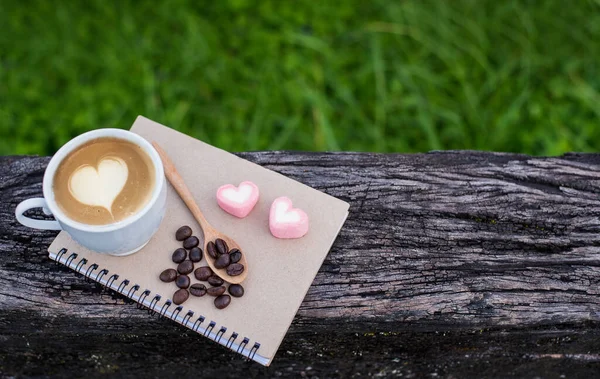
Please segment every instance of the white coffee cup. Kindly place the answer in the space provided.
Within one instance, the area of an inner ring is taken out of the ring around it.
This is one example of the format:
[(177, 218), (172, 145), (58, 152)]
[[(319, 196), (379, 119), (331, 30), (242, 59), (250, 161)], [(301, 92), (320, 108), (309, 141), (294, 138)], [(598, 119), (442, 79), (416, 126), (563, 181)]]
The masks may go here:
[[(149, 142), (140, 136), (131, 132), (119, 129), (98, 129), (83, 134), (73, 139), (60, 148), (50, 161), (46, 169), (43, 180), (43, 198), (33, 198), (25, 200), (18, 205), (15, 212), (16, 218), (22, 225), (36, 229), (53, 230), (64, 230), (79, 244), (94, 251), (111, 255), (122, 256), (133, 254), (145, 246), (153, 235), (157, 231), (165, 213), (166, 203), (166, 183), (163, 166), (159, 155)], [(56, 203), (53, 191), (53, 182), (56, 170), (65, 157), (71, 152), (87, 142), (102, 137), (112, 137), (122, 139), (135, 144), (142, 148), (151, 159), (155, 170), (155, 184), (150, 201), (137, 213), (116, 223), (104, 225), (90, 225), (75, 221), (66, 216)], [(54, 216), (55, 220), (38, 220), (29, 218), (23, 215), (27, 210), (41, 207), (45, 214)]]

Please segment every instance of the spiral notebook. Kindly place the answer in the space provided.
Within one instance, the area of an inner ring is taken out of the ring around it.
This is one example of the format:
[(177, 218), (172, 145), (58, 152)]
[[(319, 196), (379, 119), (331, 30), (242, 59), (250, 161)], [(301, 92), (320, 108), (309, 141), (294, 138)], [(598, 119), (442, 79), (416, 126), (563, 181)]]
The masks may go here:
[[(191, 297), (180, 306), (173, 305), (171, 298), (177, 287), (172, 283), (163, 283), (157, 278), (164, 269), (177, 266), (171, 261), (171, 253), (182, 244), (174, 239), (175, 232), (181, 225), (190, 225), (202, 242), (201, 230), (186, 207), (173, 188), (169, 184), (166, 214), (159, 230), (140, 252), (126, 257), (115, 257), (92, 252), (76, 244), (66, 232), (61, 232), (49, 247), (50, 258), (160, 314), (246, 357), (266, 366), (270, 364), (316, 274), (347, 217), (349, 207), (347, 203), (274, 172), (140, 116), (130, 130), (151, 141), (157, 141), (171, 157), (205, 215), (210, 222), (238, 242), (247, 256), (249, 274), (244, 282), (245, 294), (240, 298), (232, 298), (231, 304), (223, 310), (215, 309), (212, 296)], [(284, 240), (273, 238), (268, 229), (269, 206), (278, 196), (287, 196), (310, 216), (310, 231), (302, 239)], [(260, 187), (260, 199), (250, 215), (243, 219), (238, 219), (226, 213), (218, 207), (215, 196), (218, 187), (227, 183), (237, 184), (249, 179)], [(206, 266), (204, 257), (195, 267)]]

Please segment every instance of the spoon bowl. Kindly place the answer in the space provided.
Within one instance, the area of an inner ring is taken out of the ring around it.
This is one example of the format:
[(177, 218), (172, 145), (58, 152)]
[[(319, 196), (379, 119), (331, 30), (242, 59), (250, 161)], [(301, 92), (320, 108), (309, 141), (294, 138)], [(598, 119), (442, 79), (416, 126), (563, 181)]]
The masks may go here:
[[(232, 284), (239, 284), (247, 277), (247, 261), (243, 250), (233, 239), (226, 235), (211, 227), (207, 229), (203, 228), (204, 234), (204, 255), (208, 265), (213, 271), (213, 272), (224, 280)], [(214, 265), (215, 260), (207, 253), (207, 246), (210, 241), (215, 242), (215, 240), (220, 238), (226, 242), (229, 251), (235, 248), (240, 250), (242, 252), (242, 256), (239, 262), (236, 262), (244, 265), (244, 270), (240, 275), (234, 276), (227, 274), (226, 269), (217, 269)]]

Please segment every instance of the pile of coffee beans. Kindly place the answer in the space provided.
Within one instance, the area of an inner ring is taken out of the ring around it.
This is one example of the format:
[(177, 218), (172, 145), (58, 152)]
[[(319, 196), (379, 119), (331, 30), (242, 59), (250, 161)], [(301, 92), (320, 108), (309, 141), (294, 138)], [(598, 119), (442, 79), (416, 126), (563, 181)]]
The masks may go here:
[[(215, 297), (214, 302), (215, 308), (224, 309), (231, 303), (231, 297), (243, 297), (245, 288), (238, 284), (232, 284), (227, 287), (225, 281), (214, 273), (210, 266), (202, 266), (194, 269), (194, 263), (200, 262), (203, 258), (203, 252), (199, 246), (199, 239), (192, 234), (192, 229), (187, 225), (179, 228), (175, 234), (176, 240), (182, 242), (183, 247), (177, 248), (171, 255), (172, 262), (178, 265), (175, 269), (169, 268), (160, 273), (159, 279), (164, 282), (174, 282), (179, 289), (173, 295), (172, 302), (178, 306), (188, 300), (190, 294), (197, 297), (208, 295)], [(230, 276), (240, 275), (244, 270), (244, 266), (238, 263), (243, 255), (239, 249), (229, 249), (225, 241), (220, 239), (208, 243), (207, 248), (208, 255), (215, 260), (214, 264), (216, 268), (224, 268)], [(191, 272), (198, 281), (207, 282), (209, 287), (201, 283), (191, 284), (190, 276)]]
[(238, 263), (242, 258), (242, 252), (236, 248), (229, 249), (227, 243), (222, 239), (219, 238), (214, 241), (210, 241), (207, 245), (207, 253), (214, 261), (214, 267), (218, 269), (225, 269), (228, 275), (235, 276), (242, 274), (244, 270), (244, 264)]

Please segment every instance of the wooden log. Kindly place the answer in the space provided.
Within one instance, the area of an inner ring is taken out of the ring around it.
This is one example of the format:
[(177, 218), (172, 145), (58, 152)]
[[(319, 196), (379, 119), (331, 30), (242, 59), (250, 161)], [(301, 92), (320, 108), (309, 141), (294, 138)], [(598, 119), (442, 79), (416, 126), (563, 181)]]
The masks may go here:
[(41, 181), (48, 157), (0, 157), (0, 372), (6, 375), (96, 375), (104, 373), (135, 376), (197, 375), (210, 377), (239, 375), (345, 377), (355, 373), (388, 376), (515, 376), (535, 374), (541, 376), (589, 376), (600, 368), (600, 288), (600, 154), (570, 154), (554, 158), (536, 158), (523, 155), (459, 151), (409, 155), (356, 153), (306, 153), (272, 152), (243, 153), (239, 155), (351, 203), (350, 216), (307, 295), (271, 368), (244, 363), (228, 351), (168, 321), (159, 321), (119, 298), (100, 294), (100, 287), (48, 259), (46, 249), (56, 232), (33, 231), (17, 224), (13, 209), (25, 198), (41, 195)]

